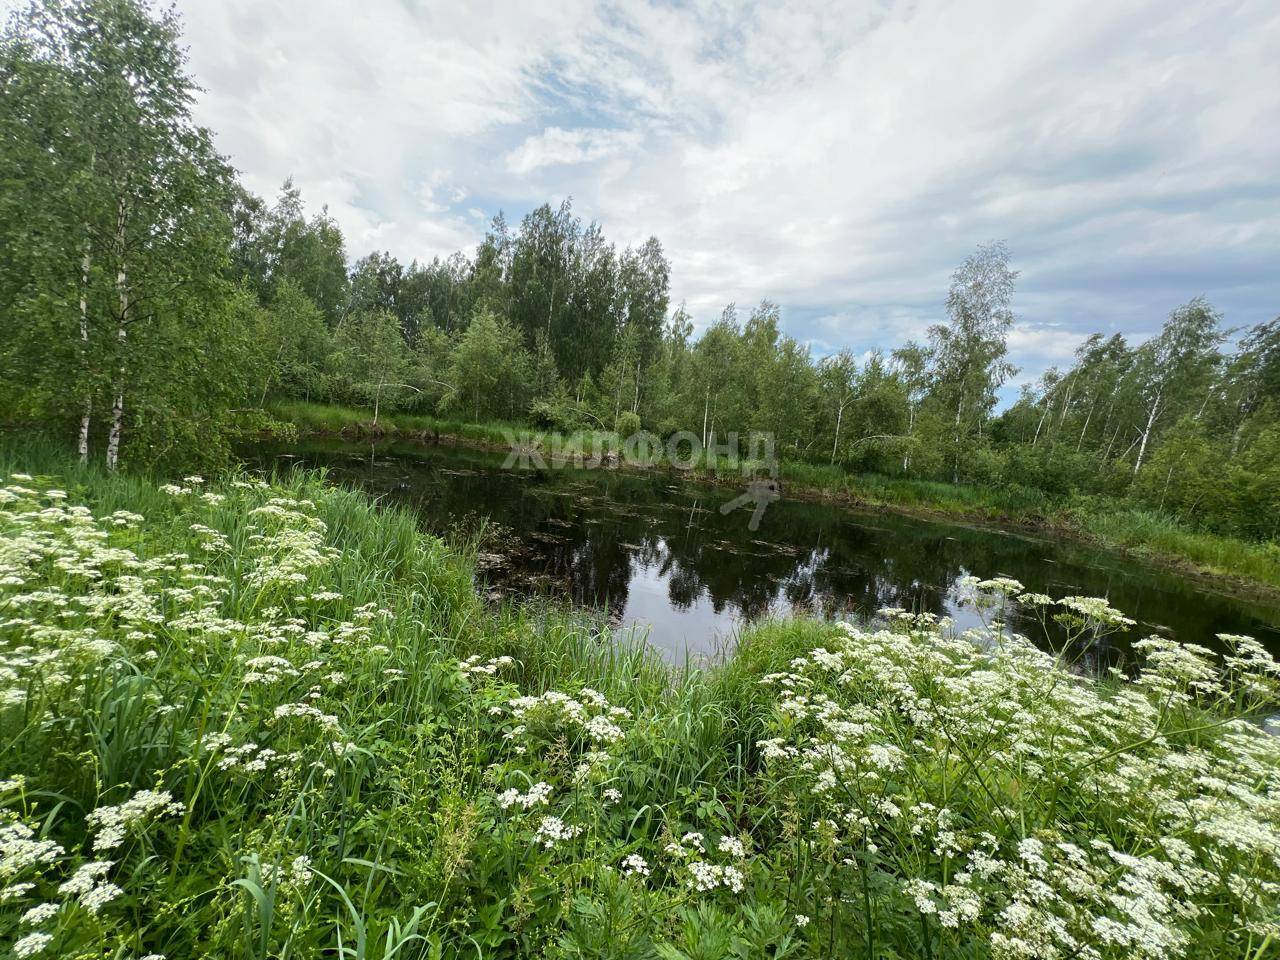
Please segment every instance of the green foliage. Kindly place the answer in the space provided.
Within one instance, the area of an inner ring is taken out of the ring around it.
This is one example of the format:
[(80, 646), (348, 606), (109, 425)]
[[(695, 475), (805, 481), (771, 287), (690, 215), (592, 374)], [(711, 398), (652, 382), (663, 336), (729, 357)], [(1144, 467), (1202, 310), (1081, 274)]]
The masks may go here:
[(618, 415), (614, 425), (614, 432), (621, 438), (626, 438), (638, 433), (641, 428), (641, 421), (639, 415), (630, 411), (625, 411)]
[[(982, 644), (900, 611), (873, 630), (809, 621), (766, 624), (744, 633), (736, 656), (711, 667), (668, 667), (653, 652), (562, 611), (487, 607), (475, 596), (470, 561), (420, 531), (416, 519), (304, 474), (167, 485), (75, 464), (45, 446), (0, 447), (0, 597), (10, 614), (0, 626), (3, 868), (0, 937), (49, 937), (44, 956), (318, 956), (716, 958), (879, 956), (970, 958), (1088, 948), (1103, 958), (1133, 956), (1133, 943), (1159, 942), (1167, 957), (1255, 957), (1273, 931), (1280, 813), (1267, 787), (1280, 746), (1251, 721), (1275, 708), (1280, 669), (1256, 643), (1233, 637), (1221, 667), (1196, 650), (1153, 638), (1134, 678), (1090, 682), (1056, 659), (989, 626)], [(1096, 599), (1025, 597), (1011, 580), (964, 583), (977, 619), (988, 623), (1019, 602), (1083, 638), (1105, 638), (1123, 616)]]
[(286, 278), (277, 283), (268, 306), (259, 313), (260, 328), (251, 339), (262, 352), (259, 368), (265, 372), (259, 406), (272, 391), (292, 396), (305, 395), (320, 391), (325, 368), (332, 345), (322, 312), (294, 280)]
[(419, 389), (411, 383), (413, 367), (411, 354), (405, 347), (399, 322), (392, 314), (383, 309), (348, 317), (340, 324), (333, 336), (333, 351), (329, 358), (329, 381), (332, 389), (340, 396), (368, 404), (373, 407), (373, 423), (377, 425), (384, 401), (391, 407)]
[(473, 318), (452, 352), (445, 376), (448, 386), (439, 406), (443, 412), (462, 413), (477, 421), (496, 418), (520, 419), (527, 411), (532, 362), (516, 329), (487, 310), (481, 310)]
[(231, 173), (189, 113), (194, 85), (186, 73), (175, 13), (156, 14), (135, 0), (40, 3), (11, 21), (0, 41), (0, 77), (5, 85), (0, 120), (5, 132), (0, 177), (6, 184), (0, 220), (3, 247), (22, 254), (0, 260), (2, 310), (19, 321), (0, 347), (5, 409), (67, 431), (78, 430), (85, 457), (104, 427), (107, 464), (122, 458), (147, 464), (205, 455), (220, 445), (229, 407), (247, 393), (256, 376), (239, 346), (253, 318), (223, 275), (232, 236), (226, 211), (232, 192)]
[(347, 266), (343, 237), (338, 226), (326, 212), (306, 219), (300, 191), (286, 180), (277, 203), (270, 208), (260, 199), (241, 188), (237, 189), (230, 212), (234, 236), (229, 274), (253, 289), (264, 303), (271, 303), (282, 283), (290, 283), (314, 305), (330, 326), (336, 325), (342, 314), (347, 297)]
[(407, 264), (376, 250), (348, 264), (343, 234), (325, 210), (309, 214), (292, 182), (270, 203), (245, 191), (189, 112), (195, 83), (187, 74), (176, 15), (130, 0), (43, 0), (13, 19), (0, 40), (0, 245), (0, 308), (11, 324), (0, 344), (0, 419), (61, 436), (84, 452), (159, 470), (208, 469), (225, 458), (249, 411), (296, 401), (368, 406), (369, 433), (407, 415), (475, 422), (481, 435), (492, 421), (574, 432), (620, 433), (639, 422), (664, 441), (679, 432), (698, 436), (708, 465), (749, 451), (752, 434), (766, 433), (788, 468), (836, 466), (844, 473), (820, 486), (843, 490), (854, 475), (999, 488), (1015, 499), (1033, 487), (1065, 510), (1076, 500), (1103, 497), (1167, 517), (1183, 530), (1268, 542), (1277, 536), (1277, 413), (1280, 397), (1280, 319), (1243, 332), (1230, 350), (1220, 314), (1201, 297), (1173, 309), (1157, 335), (1134, 347), (1119, 335), (1089, 337), (1066, 369), (1048, 371), (998, 415), (995, 399), (1014, 371), (1007, 358), (1017, 273), (1003, 244), (980, 245), (953, 273), (944, 322), (930, 327), (927, 342), (858, 358), (847, 350), (816, 359), (788, 330), (780, 307), (764, 300), (743, 319), (732, 303), (698, 337), (683, 305), (670, 313), (670, 267), (656, 238), (621, 250), (564, 204), (536, 208), (511, 227), (499, 214), (474, 252)]

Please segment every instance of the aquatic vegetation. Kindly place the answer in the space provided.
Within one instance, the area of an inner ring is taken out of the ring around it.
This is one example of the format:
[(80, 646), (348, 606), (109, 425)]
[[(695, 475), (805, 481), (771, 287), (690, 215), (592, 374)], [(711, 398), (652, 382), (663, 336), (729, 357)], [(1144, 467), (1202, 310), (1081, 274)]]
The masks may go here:
[(863, 624), (767, 623), (745, 636), (740, 657), (713, 668), (678, 670), (554, 611), (488, 610), (476, 598), (467, 561), (416, 529), (411, 518), (302, 474), (269, 482), (243, 477), (211, 485), (195, 476), (159, 489), (90, 473), (59, 479), (26, 472), (0, 482), (0, 934), (18, 957), (499, 957), (738, 958), (828, 956), (1029, 957), (1269, 957), (1280, 941), (1280, 742), (1258, 723), (1280, 699), (1280, 665), (1252, 638), (1226, 635), (1216, 650), (1150, 637), (1132, 671), (1091, 679), (1008, 627), (1014, 605), (1065, 628), (1075, 643), (1095, 642), (1129, 621), (1102, 598), (1032, 595), (1011, 578), (969, 579), (963, 586), (984, 627), (960, 633), (936, 617), (889, 609)]

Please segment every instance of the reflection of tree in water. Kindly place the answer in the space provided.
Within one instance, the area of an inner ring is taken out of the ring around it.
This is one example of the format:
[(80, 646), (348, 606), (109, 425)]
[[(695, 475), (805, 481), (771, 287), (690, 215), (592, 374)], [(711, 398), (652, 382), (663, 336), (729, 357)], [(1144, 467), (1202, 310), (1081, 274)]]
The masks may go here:
[[(409, 456), (380, 455), (353, 460), (341, 452), (312, 454), (306, 459), (334, 467), (336, 475), (398, 500), (412, 502), (432, 531), (476, 524), (484, 516), (513, 532), (513, 538), (486, 548), (505, 555), (507, 566), (490, 571), (487, 578), (511, 589), (555, 590), (583, 603), (606, 605), (612, 617), (622, 617), (636, 576), (662, 582), (670, 609), (685, 612), (704, 600), (716, 613), (731, 612), (748, 619), (793, 609), (827, 616), (891, 606), (943, 615), (953, 608), (951, 594), (959, 578), (971, 572), (982, 577), (1013, 576), (1034, 592), (1104, 596), (1133, 618), (1156, 617), (1155, 624), (1139, 624), (1138, 636), (1169, 626), (1182, 639), (1203, 642), (1219, 631), (1277, 637), (1265, 622), (1274, 612), (1249, 610), (1219, 597), (1189, 590), (1185, 583), (1079, 547), (1006, 535), (996, 531), (910, 519), (889, 514), (858, 514), (828, 505), (783, 500), (770, 506), (757, 533), (750, 532), (744, 512), (722, 515), (713, 508), (732, 492), (674, 485), (663, 475), (583, 474), (561, 471), (536, 474), (499, 470), (493, 457), (450, 450), (426, 460), (419, 449)], [(1011, 627), (1037, 639), (1043, 633), (1037, 620), (1018, 612)], [(1087, 652), (1100, 662), (1111, 662), (1125, 643), (1122, 639), (1113, 649)]]
[(611, 609), (625, 604), (626, 588), (633, 574), (633, 559), (657, 570), (667, 581), (669, 602), (677, 609), (687, 608), (705, 595), (716, 612), (730, 609), (750, 620), (779, 607), (827, 612), (898, 606), (941, 613), (946, 590), (966, 571), (952, 551), (941, 549), (938, 536), (920, 542), (889, 530), (878, 531), (841, 521), (833, 510), (797, 505), (784, 516), (786, 541), (780, 546), (754, 540), (739, 517), (700, 513), (692, 522), (685, 510), (652, 503), (648, 517), (614, 513), (609, 519), (595, 514), (572, 531), (566, 544), (546, 544), (543, 561), (568, 581), (577, 600), (609, 603)]
[(680, 565), (673, 560), (663, 563), (663, 569), (667, 577), (669, 602), (676, 610), (688, 610), (703, 592), (703, 583), (697, 570)]

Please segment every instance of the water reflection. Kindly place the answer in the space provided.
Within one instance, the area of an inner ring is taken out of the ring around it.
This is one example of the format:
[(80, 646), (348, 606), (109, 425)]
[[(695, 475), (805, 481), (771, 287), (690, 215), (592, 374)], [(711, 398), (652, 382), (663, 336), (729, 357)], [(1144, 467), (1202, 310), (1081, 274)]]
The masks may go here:
[[(1280, 650), (1276, 609), (1222, 596), (1183, 579), (1086, 547), (998, 531), (785, 499), (769, 507), (757, 532), (748, 530), (748, 512), (720, 513), (717, 507), (740, 491), (686, 484), (663, 474), (502, 470), (500, 456), (456, 449), (389, 446), (376, 449), (324, 442), (290, 449), (289, 457), (330, 468), (335, 477), (416, 507), (428, 528), (440, 532), (488, 523), (482, 573), (490, 590), (549, 593), (606, 609), (614, 623), (648, 628), (650, 640), (673, 655), (711, 650), (731, 635), (738, 624), (773, 614), (804, 613), (825, 617), (866, 614), (887, 606), (954, 616), (962, 627), (977, 624), (973, 612), (957, 603), (957, 581), (968, 574), (1015, 577), (1037, 593), (1101, 595), (1139, 621), (1133, 637), (1159, 631), (1187, 641), (1208, 642), (1218, 632), (1249, 633)], [(1110, 649), (1089, 651), (1097, 666), (1117, 660), (1128, 641), (1122, 636)], [(1029, 618), (1014, 625), (1031, 636), (1040, 634), (1039, 625)], [(263, 463), (279, 457), (281, 451), (261, 450)]]

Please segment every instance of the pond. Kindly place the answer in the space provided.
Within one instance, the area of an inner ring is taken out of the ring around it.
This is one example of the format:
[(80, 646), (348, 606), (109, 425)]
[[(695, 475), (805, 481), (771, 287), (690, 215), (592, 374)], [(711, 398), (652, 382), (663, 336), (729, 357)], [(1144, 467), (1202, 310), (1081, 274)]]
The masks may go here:
[[(1155, 632), (1209, 645), (1218, 632), (1250, 634), (1280, 651), (1280, 608), (1225, 595), (1201, 584), (1123, 556), (1055, 538), (786, 498), (769, 505), (755, 531), (749, 529), (750, 509), (722, 513), (719, 508), (743, 491), (694, 483), (665, 472), (503, 469), (504, 455), (446, 446), (311, 441), (287, 447), (260, 446), (249, 459), (264, 467), (299, 463), (327, 468), (336, 481), (359, 486), (384, 499), (414, 507), (427, 530), (446, 535), (484, 530), (480, 562), (483, 589), (491, 595), (552, 595), (601, 610), (615, 626), (642, 632), (671, 659), (725, 650), (743, 623), (774, 615), (803, 614), (829, 618), (867, 616), (886, 606), (953, 615), (961, 627), (977, 624), (973, 612), (959, 604), (958, 580), (968, 575), (1014, 577), (1030, 590), (1048, 594), (1102, 596), (1139, 623), (1129, 635), (1113, 638), (1105, 650), (1084, 651), (1095, 668), (1120, 661), (1130, 640)], [(1015, 626), (1030, 636), (1044, 633), (1032, 619)]]

